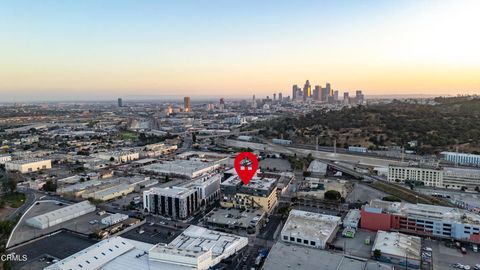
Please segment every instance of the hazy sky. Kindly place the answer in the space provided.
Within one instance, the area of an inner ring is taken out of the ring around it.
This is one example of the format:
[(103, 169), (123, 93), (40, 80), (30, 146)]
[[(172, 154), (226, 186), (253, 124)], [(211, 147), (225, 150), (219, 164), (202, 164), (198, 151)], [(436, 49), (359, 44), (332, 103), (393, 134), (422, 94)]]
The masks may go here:
[(292, 83), (303, 84), (307, 78), (314, 84), (324, 85), (328, 80), (334, 89), (352, 91), (362, 88), (367, 94), (439, 94), (480, 93), (480, 1), (443, 0), (381, 1), (312, 1), (294, 0), (282, 1), (242, 0), (148, 1), (90, 0), (12, 1), (0, 0), (0, 101), (114, 98), (121, 96), (184, 95), (234, 96), (269, 95), (274, 91), (290, 95)]

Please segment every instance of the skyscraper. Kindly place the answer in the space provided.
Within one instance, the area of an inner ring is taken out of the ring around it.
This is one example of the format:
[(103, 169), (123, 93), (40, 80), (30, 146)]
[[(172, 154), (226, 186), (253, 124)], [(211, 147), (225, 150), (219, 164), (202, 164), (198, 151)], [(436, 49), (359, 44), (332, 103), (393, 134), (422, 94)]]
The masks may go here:
[(292, 99), (295, 100), (299, 97), (297, 95), (298, 91), (298, 85), (293, 85), (292, 88)]
[(309, 80), (307, 80), (304, 86), (303, 91), (303, 100), (305, 100), (310, 97), (311, 97), (311, 86), (309, 82)]
[(282, 103), (283, 99), (282, 93), (278, 93), (278, 99), (280, 103), (281, 101)]
[(118, 107), (122, 107), (123, 105), (123, 103), (122, 98), (118, 98)]
[(350, 103), (349, 92), (344, 92), (343, 99), (343, 104), (345, 105), (349, 105)]
[(357, 104), (363, 104), (364, 100), (364, 96), (362, 92), (362, 90), (357, 90), (356, 93), (355, 99)]
[(184, 111), (187, 112), (191, 112), (191, 106), (190, 97), (184, 97)]
[(333, 99), (335, 102), (338, 101), (339, 93), (338, 89), (337, 91), (336, 89), (333, 93)]
[(316, 85), (313, 92), (313, 99), (318, 101), (319, 99), (320, 101), (321, 87), (322, 86), (317, 85)]
[(276, 93), (273, 93), (273, 101), (276, 101)]

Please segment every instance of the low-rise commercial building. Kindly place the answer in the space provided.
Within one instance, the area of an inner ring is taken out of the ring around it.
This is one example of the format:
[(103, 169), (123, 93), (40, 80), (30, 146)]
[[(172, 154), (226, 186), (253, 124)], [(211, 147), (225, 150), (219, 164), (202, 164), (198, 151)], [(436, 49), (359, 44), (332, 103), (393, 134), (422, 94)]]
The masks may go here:
[(130, 217), (129, 216), (124, 214), (119, 213), (115, 213), (115, 214), (110, 215), (102, 219), (101, 218), (101, 223), (105, 225), (110, 226), (126, 220)]
[(260, 209), (254, 209), (244, 210), (233, 208), (218, 208), (213, 210), (205, 216), (205, 223), (208, 227), (238, 234), (257, 234), (265, 222), (266, 216), (265, 212)]
[(372, 249), (372, 257), (375, 257), (377, 260), (401, 266), (402, 269), (420, 269), (421, 265), (421, 239), (418, 237), (395, 232), (378, 231)]
[(197, 211), (200, 204), (198, 191), (194, 189), (182, 187), (170, 187), (168, 188), (153, 188), (143, 193), (143, 203), (145, 210), (153, 214), (156, 214), (177, 219), (185, 219), (189, 217)]
[(96, 207), (88, 201), (84, 201), (79, 203), (78, 203), (61, 208), (47, 213), (30, 218), (26, 220), (26, 224), (35, 228), (41, 229), (45, 229), (50, 227), (78, 217), (95, 211)]
[(29, 173), (52, 168), (51, 164), (51, 160), (47, 159), (40, 159), (36, 159), (14, 160), (9, 161), (5, 163), (5, 169), (8, 171), (14, 171), (22, 173)]
[(115, 161), (115, 162), (124, 163), (140, 159), (139, 152), (135, 151), (110, 151), (108, 152), (101, 152), (93, 155), (91, 156), (97, 157), (104, 160)]
[(325, 249), (328, 243), (332, 241), (341, 223), (340, 217), (333, 216), (298, 210), (291, 210), (288, 218), (281, 232), (281, 238), (284, 242), (307, 246), (316, 248)]
[(376, 199), (363, 207), (361, 211), (361, 227), (368, 230), (398, 231), (425, 236), (450, 239), (480, 243), (480, 215), (472, 213), (462, 209), (447, 207), (422, 204), (415, 204), (395, 202), (389, 202)]
[(257, 176), (253, 177), (247, 185), (244, 185), (236, 173), (221, 183), (220, 187), (221, 191), (221, 198), (220, 203), (222, 207), (231, 208), (229, 207), (244, 209), (256, 208), (260, 207), (265, 212), (270, 215), (277, 205), (277, 200), (276, 183), (278, 179), (272, 178), (261, 178)]

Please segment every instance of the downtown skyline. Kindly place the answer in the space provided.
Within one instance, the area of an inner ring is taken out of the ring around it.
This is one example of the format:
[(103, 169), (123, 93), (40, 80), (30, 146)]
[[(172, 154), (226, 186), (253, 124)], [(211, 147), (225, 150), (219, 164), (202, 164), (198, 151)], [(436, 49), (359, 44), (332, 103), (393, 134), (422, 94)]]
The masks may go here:
[(289, 93), (292, 83), (306, 79), (322, 83), (331, 82), (333, 88), (342, 92), (362, 89), (369, 95), (439, 95), (478, 94), (480, 89), (480, 54), (477, 49), (480, 45), (480, 38), (474, 34), (480, 21), (476, 13), (480, 6), (477, 1), (404, 1), (400, 2), (310, 1), (234, 1), (226, 3), (220, 1), (184, 2), (124, 1), (105, 3), (90, 1), (43, 1), (39, 3), (24, 1), (2, 3), (0, 13), (0, 52), (0, 102), (48, 100), (101, 100), (132, 96), (156, 97), (167, 96), (195, 96), (246, 98), (254, 94), (260, 97), (276, 92)]

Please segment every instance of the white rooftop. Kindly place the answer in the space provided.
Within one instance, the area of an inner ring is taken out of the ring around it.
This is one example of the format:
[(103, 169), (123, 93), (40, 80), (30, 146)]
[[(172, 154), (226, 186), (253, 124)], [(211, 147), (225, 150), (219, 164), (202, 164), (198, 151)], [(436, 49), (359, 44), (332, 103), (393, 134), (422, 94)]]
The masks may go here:
[(387, 254), (396, 256), (402, 258), (406, 258), (411, 259), (420, 260), (421, 254), (421, 238), (419, 237), (403, 234), (396, 232), (392, 232), (378, 231), (372, 250), (376, 250), (377, 249), (381, 250), (382, 254)]
[(288, 218), (282, 230), (282, 235), (287, 235), (304, 239), (314, 240), (327, 241), (340, 223), (340, 217), (327, 215), (316, 213), (298, 210), (294, 209), (295, 210), (291, 210)]
[(52, 211), (30, 218), (26, 221), (30, 220), (35, 221), (41, 224), (47, 223), (47, 224), (53, 221), (67, 217), (82, 212), (88, 211), (92, 212), (95, 211), (96, 207), (88, 201), (84, 201), (71, 205)]

